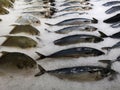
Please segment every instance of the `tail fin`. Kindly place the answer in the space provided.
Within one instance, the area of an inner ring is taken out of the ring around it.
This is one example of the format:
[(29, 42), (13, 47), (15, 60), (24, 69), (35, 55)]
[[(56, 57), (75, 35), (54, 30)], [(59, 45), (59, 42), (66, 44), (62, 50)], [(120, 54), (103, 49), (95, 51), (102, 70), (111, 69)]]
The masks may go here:
[(40, 76), (46, 72), (46, 71), (42, 66), (38, 65), (38, 67), (40, 71), (39, 73), (35, 74), (35, 77)]
[(109, 53), (112, 48), (113, 47), (102, 47), (102, 50), (107, 50), (107, 53)]
[(98, 31), (100, 35), (100, 37), (105, 38), (106, 37), (110, 37), (108, 36), (104, 33), (100, 31)]
[(46, 25), (51, 26), (55, 26), (53, 24), (45, 23)]
[(98, 23), (98, 20), (94, 18), (93, 19), (91, 22), (94, 23)]
[(41, 54), (38, 52), (35, 53), (38, 54), (40, 57), (37, 59), (35, 60), (40, 60), (46, 58), (46, 56)]
[(111, 69), (112, 64), (115, 62), (111, 60), (99, 60), (99, 62), (107, 64), (107, 68)]

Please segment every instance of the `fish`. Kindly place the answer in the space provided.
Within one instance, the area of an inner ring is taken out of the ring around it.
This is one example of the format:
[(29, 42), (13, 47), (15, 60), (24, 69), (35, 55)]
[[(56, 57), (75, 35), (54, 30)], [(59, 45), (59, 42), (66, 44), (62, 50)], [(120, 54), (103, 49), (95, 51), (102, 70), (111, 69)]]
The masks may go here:
[(62, 6), (66, 6), (79, 5), (87, 5), (91, 3), (86, 2), (74, 1), (70, 1), (68, 2), (67, 2), (63, 4), (60, 5), (60, 7)]
[(21, 24), (19, 25), (29, 25), (33, 24), (36, 25), (40, 25), (41, 24), (40, 20), (32, 15), (27, 15), (29, 14), (21, 16), (14, 22)]
[(98, 20), (94, 18), (93, 19), (81, 18), (73, 18), (71, 19), (67, 19), (55, 24), (44, 23), (49, 26), (57, 26), (70, 25), (76, 25), (87, 24), (96, 23), (94, 24), (98, 23)]
[(40, 72), (35, 75), (35, 77), (40, 76), (46, 73), (50, 75), (52, 75), (58, 77), (59, 79), (73, 81), (81, 82), (85, 82), (98, 81), (103, 79), (109, 77), (108, 80), (111, 81), (115, 79), (117, 74), (118, 74), (116, 71), (110, 68), (98, 66), (77, 66), (71, 67), (61, 68), (53, 70), (46, 70), (41, 66), (39, 66)]
[(103, 21), (105, 23), (111, 23), (120, 22), (120, 18), (119, 20), (120, 16), (120, 13), (117, 14)]
[(10, 34), (24, 33), (26, 33), (32, 35), (40, 35), (40, 31), (33, 27), (34, 26), (28, 25), (14, 25), (15, 27), (11, 30)]
[(116, 12), (120, 10), (120, 5), (118, 6), (114, 6), (109, 9), (106, 11), (104, 12), (107, 14), (111, 14)]
[(109, 36), (104, 33), (100, 31), (97, 31), (100, 33), (100, 37), (104, 38), (108, 37), (118, 39), (120, 39), (120, 32), (118, 32)]
[(69, 13), (65, 13), (60, 15), (53, 16), (50, 18), (56, 18), (65, 16), (70, 15), (76, 14), (80, 15), (87, 14), (86, 12), (80, 12), (82, 13), (78, 12), (67, 12)]
[(105, 3), (104, 2), (103, 6), (107, 6), (105, 7), (115, 5), (120, 3), (120, 1), (110, 1)]
[(6, 37), (7, 39), (3, 42), (1, 46), (14, 47), (18, 47), (23, 49), (28, 48), (36, 47), (37, 46), (37, 42), (31, 38), (24, 36), (10, 36), (6, 35), (4, 36), (0, 36), (2, 37)]
[[(71, 32), (78, 31), (91, 31), (92, 32), (97, 30), (97, 28), (92, 26), (86, 25), (77, 25), (75, 26), (69, 26), (56, 31), (54, 31), (54, 33), (61, 34), (67, 34)], [(53, 32), (47, 29), (45, 29), (46, 31), (51, 32)]]
[(40, 57), (37, 59), (35, 60), (41, 60), (45, 58), (62, 58), (62, 57), (66, 58), (64, 57), (69, 58), (75, 58), (84, 57), (97, 56), (104, 55), (105, 53), (97, 49), (89, 47), (76, 47), (72, 48), (64, 49), (54, 53), (47, 56), (44, 55), (39, 53), (40, 52), (36, 52)]
[(75, 34), (77, 35), (72, 35), (63, 37), (52, 42), (56, 45), (63, 46), (64, 45), (68, 45), (80, 43), (98, 43), (104, 40), (100, 37), (94, 36), (96, 35), (82, 34)]
[(10, 14), (9, 13), (9, 11), (3, 7), (0, 6), (0, 15)]
[(109, 50), (114, 49), (120, 48), (120, 42), (117, 42), (117, 43), (110, 47), (102, 47), (103, 50), (111, 51)]
[(112, 25), (109, 25), (113, 28), (120, 28), (120, 22), (115, 22), (117, 23), (113, 23)]
[(66, 0), (63, 2), (67, 2), (74, 1), (85, 2), (89, 1), (91, 0)]
[[(8, 67), (8, 65), (14, 66), (15, 67), (19, 69), (27, 68), (25, 69), (30, 68), (35, 68), (37, 63), (36, 62), (36, 61), (29, 56), (23, 53), (17, 52), (10, 52), (4, 51), (0, 52), (1, 54), (2, 52), (2, 56), (0, 58), (0, 68), (2, 65), (9, 68), (11, 67)], [(7, 66), (5, 66), (6, 64)]]
[(13, 8), (13, 3), (11, 1), (7, 0), (0, 0), (0, 6), (8, 8)]
[(61, 10), (56, 11), (58, 12), (69, 11), (80, 11), (91, 10), (93, 8), (89, 6), (70, 6), (68, 7), (67, 7)]

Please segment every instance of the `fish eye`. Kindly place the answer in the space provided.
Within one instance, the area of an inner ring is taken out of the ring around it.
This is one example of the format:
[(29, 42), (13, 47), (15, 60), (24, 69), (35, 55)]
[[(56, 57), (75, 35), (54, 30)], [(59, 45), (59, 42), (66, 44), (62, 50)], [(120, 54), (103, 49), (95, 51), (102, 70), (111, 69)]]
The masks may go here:
[(38, 21), (36, 21), (36, 23), (41, 23)]

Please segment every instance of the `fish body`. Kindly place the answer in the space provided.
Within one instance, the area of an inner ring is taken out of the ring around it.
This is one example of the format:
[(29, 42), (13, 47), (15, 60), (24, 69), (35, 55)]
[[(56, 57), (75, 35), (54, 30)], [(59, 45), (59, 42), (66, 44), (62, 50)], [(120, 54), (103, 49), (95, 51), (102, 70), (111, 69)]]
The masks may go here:
[(12, 34), (23, 33), (21, 32), (26, 33), (32, 35), (40, 35), (40, 33), (37, 29), (30, 25), (15, 25), (15, 26), (11, 32), (9, 33)]
[(18, 47), (23, 49), (28, 48), (36, 47), (37, 46), (37, 42), (34, 40), (28, 37), (24, 36), (4, 36), (7, 37), (7, 40), (4, 41), (1, 46), (14, 47)]
[(5, 9), (5, 8), (0, 6), (0, 15), (10, 14), (9, 13), (9, 11)]
[(67, 12), (69, 13), (65, 13), (60, 15), (53, 16), (50, 18), (56, 18), (65, 16), (70, 15), (76, 14), (80, 15), (87, 14), (85, 12), (81, 13), (77, 12)]
[(93, 9), (89, 6), (69, 6), (71, 7), (67, 7), (61, 10), (57, 11), (57, 12), (70, 11), (81, 11)]
[(98, 20), (94, 19), (96, 18), (91, 19), (83, 18), (72, 18), (74, 19), (70, 19), (64, 20), (58, 23), (53, 25), (48, 23), (44, 23), (47, 25), (52, 26), (58, 25), (57, 26), (70, 25), (76, 25), (87, 24), (94, 23), (98, 23)]
[(102, 41), (104, 40), (100, 37), (99, 37), (92, 35), (82, 34), (78, 34), (76, 35), (72, 35), (61, 38), (54, 41), (55, 46), (56, 45), (61, 45), (59, 46), (66, 45), (67, 45), (79, 43), (97, 43)]
[(120, 1), (111, 1), (109, 2), (105, 3), (102, 5), (107, 7), (108, 6), (117, 5), (115, 4), (120, 4)]
[(120, 5), (118, 6), (114, 6), (109, 9), (106, 11), (104, 12), (107, 14), (111, 14), (120, 10)]
[(13, 7), (13, 3), (9, 0), (0, 0), (0, 6), (4, 7), (11, 8)]
[(2, 56), (0, 58), (0, 69), (3, 68), (6, 70), (7, 69), (13, 69), (11, 70), (18, 69), (23, 69), (32, 68), (36, 68), (37, 64), (31, 57), (23, 53), (17, 52), (10, 52), (2, 51), (1, 54), (2, 52)]
[(103, 21), (105, 23), (113, 23), (120, 22), (120, 14), (117, 14)]
[(19, 23), (21, 25), (28, 25), (32, 24), (36, 25), (40, 25), (40, 23), (41, 23), (39, 19), (31, 15), (22, 15), (24, 16), (20, 16), (16, 21), (16, 23)]
[(43, 59), (46, 58), (59, 58), (64, 57), (73, 58), (84, 57), (97, 56), (104, 55), (105, 53), (101, 51), (94, 48), (88, 47), (74, 47), (76, 48), (72, 48), (61, 50), (59, 51), (54, 53), (47, 56), (41, 54), (37, 52), (36, 53), (40, 56), (37, 60)]
[(73, 81), (86, 82), (93, 81), (97, 81), (105, 78), (106, 77), (110, 76), (109, 79), (110, 80), (116, 73), (115, 71), (111, 69), (98, 66), (80, 66), (72, 67), (62, 68), (54, 70), (50, 70), (46, 71), (45, 69), (40, 66), (39, 69), (40, 67), (40, 72), (34, 76), (39, 76), (45, 74), (43, 73), (47, 73), (49, 74), (57, 77), (61, 79), (65, 79)]

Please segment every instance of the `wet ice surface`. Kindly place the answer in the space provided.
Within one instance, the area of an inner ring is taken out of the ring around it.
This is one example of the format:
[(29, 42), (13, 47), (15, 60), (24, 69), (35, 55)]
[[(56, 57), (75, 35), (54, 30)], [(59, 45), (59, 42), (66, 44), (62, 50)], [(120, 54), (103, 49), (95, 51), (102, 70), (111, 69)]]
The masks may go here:
[[(54, 33), (49, 33), (44, 30), (46, 28), (50, 30), (51, 31), (55, 31), (60, 29), (64, 27), (62, 26), (60, 27), (56, 26), (50, 27), (44, 24), (45, 22), (53, 24), (66, 19), (76, 17), (93, 18), (93, 17), (98, 19), (100, 23), (92, 25), (98, 28), (98, 30), (102, 31), (108, 35), (111, 35), (119, 31), (120, 31), (119, 29), (115, 29), (111, 28), (109, 24), (106, 24), (102, 22), (105, 19), (114, 15), (116, 15), (116, 13), (111, 14), (109, 15), (105, 14), (105, 12), (109, 7), (105, 7), (101, 5), (107, 1), (108, 0), (98, 0), (91, 0), (91, 1), (94, 5), (92, 10), (90, 10), (88, 15), (71, 15), (68, 17), (62, 17), (54, 19), (47, 19), (38, 17), (36, 17), (40, 19), (41, 23), (40, 25), (34, 25), (40, 32), (41, 33), (39, 37), (41, 38), (41, 39), (40, 43), (38, 40), (38, 44), (37, 48), (25, 49), (10, 48), (6, 47), (2, 47), (1, 46), (0, 51), (13, 51), (11, 52), (17, 51), (22, 52), (30, 56), (35, 59), (39, 57), (38, 56), (35, 52), (37, 51), (45, 55), (48, 55), (60, 50), (70, 48), (72, 47), (87, 46), (95, 48), (101, 50), (101, 47), (109, 46), (113, 45), (119, 41), (119, 39), (105, 38), (103, 42), (97, 43), (88, 43), (76, 44), (65, 46), (55, 46), (52, 42), (55, 40), (65, 36), (81, 33), (91, 34), (99, 36), (99, 34), (97, 31), (93, 32), (72, 32), (68, 34), (61, 35)], [(4, 76), (4, 75), (0, 77), (0, 90), (74, 90), (119, 90), (120, 88), (120, 75), (117, 75), (117, 79), (110, 81), (106, 78), (102, 80), (94, 82), (78, 82), (59, 79), (59, 78), (46, 74), (43, 75), (38, 77), (34, 77), (34, 74), (36, 74), (36, 71), (31, 72), (27, 71), (27, 74), (21, 74), (23, 73), (17, 74), (12, 75), (14, 76), (9, 75), (9, 74)], [(106, 55), (97, 57), (81, 58), (61, 59), (46, 59), (38, 61), (37, 62), (43, 67), (47, 70), (50, 70), (60, 68), (85, 65), (94, 65), (105, 66), (105, 65), (99, 62), (98, 61), (98, 60), (105, 59), (114, 59), (118, 56), (120, 55), (120, 49), (112, 49), (108, 55), (106, 51), (103, 51), (107, 54)], [(6, 15), (0, 17), (0, 18), (4, 21), (0, 22), (1, 31), (0, 35), (7, 35), (12, 30), (13, 26), (10, 25), (15, 24), (15, 22), (20, 15), (21, 17), (21, 13), (25, 7), (25, 3), (21, 0), (16, 0), (15, 4), (14, 9), (10, 9), (10, 14)], [(115, 62), (112, 68), (117, 71), (120, 72), (120, 62)], [(25, 34), (15, 34), (17, 35), (21, 35), (28, 36), (35, 39), (36, 36), (32, 36)], [(2, 44), (6, 38), (2, 37), (0, 39), (0, 43)], [(58, 4), (64, 0), (57, 0)], [(56, 8), (62, 9), (62, 7), (58, 7)]]

